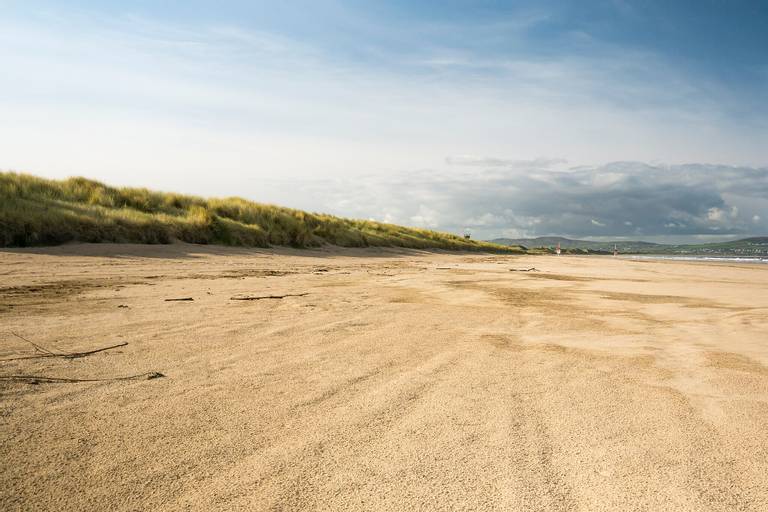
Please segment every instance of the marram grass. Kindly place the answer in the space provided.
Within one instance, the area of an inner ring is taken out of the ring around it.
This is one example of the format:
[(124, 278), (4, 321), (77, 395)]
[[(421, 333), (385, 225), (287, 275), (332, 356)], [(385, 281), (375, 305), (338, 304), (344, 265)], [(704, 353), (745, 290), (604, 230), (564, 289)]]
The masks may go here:
[(133, 188), (116, 188), (83, 178), (72, 178), (65, 180), (48, 180), (25, 174), (0, 173), (0, 246), (13, 247), (56, 245), (69, 242), (170, 243), (175, 240), (193, 243), (259, 247), (278, 246), (312, 247), (330, 244), (345, 247), (389, 247), (506, 252), (520, 253), (523, 249), (464, 239), (455, 235), (370, 221), (348, 219), (252, 202), (239, 198), (212, 199)]

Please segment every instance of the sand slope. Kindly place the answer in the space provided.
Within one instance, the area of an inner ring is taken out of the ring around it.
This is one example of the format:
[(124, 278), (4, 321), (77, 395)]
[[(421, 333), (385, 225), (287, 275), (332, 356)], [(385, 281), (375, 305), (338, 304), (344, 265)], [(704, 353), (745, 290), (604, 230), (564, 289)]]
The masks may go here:
[[(126, 346), (77, 359), (45, 358), (1, 362), (0, 375), (26, 374), (79, 378), (107, 378), (159, 370), (166, 378), (115, 382), (37, 384), (0, 380), (0, 510), (768, 510), (768, 268), (762, 266), (628, 261), (605, 257), (521, 257), (390, 251), (257, 251), (181, 245), (166, 246), (77, 245), (43, 250), (0, 251), (0, 360), (34, 354), (34, 348), (9, 333), (14, 332), (55, 351), (84, 351), (125, 341)], [(232, 296), (307, 294), (254, 301), (231, 301)], [(187, 297), (195, 301), (167, 302), (163, 299)], [(534, 266), (541, 272), (510, 272)]]

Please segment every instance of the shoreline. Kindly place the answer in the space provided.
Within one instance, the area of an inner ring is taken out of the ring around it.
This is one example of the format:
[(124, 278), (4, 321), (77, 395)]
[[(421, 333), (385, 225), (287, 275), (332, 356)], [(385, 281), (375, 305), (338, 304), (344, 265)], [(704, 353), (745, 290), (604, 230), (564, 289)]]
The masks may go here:
[(701, 261), (738, 263), (757, 264), (768, 264), (768, 256), (760, 257), (726, 256), (685, 255), (670, 255), (638, 254), (634, 255), (629, 254), (618, 256), (634, 260), (663, 260), (682, 261), (697, 262)]

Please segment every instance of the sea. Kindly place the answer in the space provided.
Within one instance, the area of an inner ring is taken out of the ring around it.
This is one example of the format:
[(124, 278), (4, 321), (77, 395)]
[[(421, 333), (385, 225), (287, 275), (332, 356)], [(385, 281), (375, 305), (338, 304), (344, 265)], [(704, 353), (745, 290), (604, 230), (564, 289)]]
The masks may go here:
[(746, 257), (724, 256), (711, 256), (689, 255), (624, 255), (623, 258), (637, 260), (662, 260), (685, 261), (719, 262), (730, 263), (768, 264), (768, 257)]

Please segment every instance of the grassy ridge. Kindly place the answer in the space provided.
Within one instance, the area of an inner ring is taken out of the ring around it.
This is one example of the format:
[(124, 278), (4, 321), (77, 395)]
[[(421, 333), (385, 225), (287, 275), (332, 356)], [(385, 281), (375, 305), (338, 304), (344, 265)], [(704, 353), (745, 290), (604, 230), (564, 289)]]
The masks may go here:
[(72, 178), (60, 181), (43, 179), (24, 174), (0, 173), (0, 246), (56, 245), (72, 241), (89, 242), (168, 243), (177, 240), (193, 243), (262, 247), (273, 245), (309, 247), (331, 244), (346, 247), (384, 246), (409, 248), (522, 252), (519, 248), (468, 240), (455, 235), (370, 221), (352, 220), (257, 203), (238, 198), (212, 199), (133, 188), (116, 188), (83, 178)]

